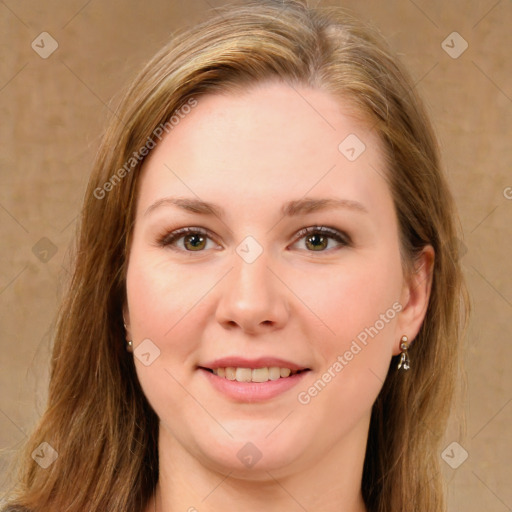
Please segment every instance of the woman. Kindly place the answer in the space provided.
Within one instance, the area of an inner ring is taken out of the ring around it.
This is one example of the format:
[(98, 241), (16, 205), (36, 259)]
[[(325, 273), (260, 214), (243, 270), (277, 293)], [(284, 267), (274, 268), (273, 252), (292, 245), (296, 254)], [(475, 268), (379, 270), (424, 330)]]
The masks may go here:
[(434, 133), (410, 78), (380, 39), (339, 9), (315, 10), (298, 1), (252, 3), (224, 9), (217, 16), (181, 34), (155, 56), (131, 85), (103, 140), (85, 198), (74, 275), (60, 314), (54, 349), (48, 407), (28, 445), (18, 494), (10, 506), (12, 510), (121, 511), (219, 510), (443, 511), (444, 501), (439, 467), (440, 441), (448, 417), (458, 365), (459, 338), (467, 303), (458, 259), (454, 204), (441, 170)]

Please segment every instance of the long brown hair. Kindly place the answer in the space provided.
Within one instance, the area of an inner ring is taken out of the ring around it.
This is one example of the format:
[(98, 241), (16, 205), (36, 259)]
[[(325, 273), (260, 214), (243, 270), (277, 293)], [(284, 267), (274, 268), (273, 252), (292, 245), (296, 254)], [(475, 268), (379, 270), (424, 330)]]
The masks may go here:
[[(74, 272), (59, 314), (53, 352), (48, 405), (20, 460), (22, 470), (18, 491), (10, 504), (34, 511), (142, 512), (158, 480), (158, 418), (146, 400), (137, 379), (132, 356), (126, 352), (122, 317), (127, 259), (133, 225), (139, 171), (143, 158), (133, 156), (152, 139), (158, 126), (169, 126), (169, 119), (186, 104), (212, 92), (236, 90), (269, 79), (322, 89), (349, 103), (377, 130), (384, 144), (387, 162), (386, 174), (398, 217), (404, 272), (410, 272), (416, 255), (429, 243), (436, 252), (432, 288), (426, 318), (410, 351), (414, 363), (408, 372), (396, 373), (396, 358), (392, 359), (385, 383), (373, 407), (362, 481), (362, 494), (369, 512), (441, 512), (445, 508), (439, 462), (439, 444), (445, 429), (459, 368), (459, 346), (468, 304), (458, 259), (458, 241), (453, 201), (441, 170), (436, 137), (410, 77), (379, 36), (339, 8), (310, 8), (305, 1), (286, 0), (281, 2), (255, 2), (224, 8), (212, 18), (175, 36), (147, 65), (129, 87), (103, 139), (85, 197), (77, 240)], [(44, 470), (29, 455), (44, 441), (57, 451), (59, 457)]]

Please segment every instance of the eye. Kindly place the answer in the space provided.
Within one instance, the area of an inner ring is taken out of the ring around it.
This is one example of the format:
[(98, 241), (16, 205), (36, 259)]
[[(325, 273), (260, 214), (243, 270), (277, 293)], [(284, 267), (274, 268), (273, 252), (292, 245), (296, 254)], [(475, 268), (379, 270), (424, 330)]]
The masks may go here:
[[(208, 249), (208, 240), (211, 240), (208, 231), (202, 228), (194, 228), (185, 227), (166, 234), (159, 239), (158, 242), (160, 246), (178, 246), (177, 250), (183, 250), (189, 252), (200, 252), (205, 249)], [(182, 240), (181, 248), (178, 242)]]
[[(158, 244), (163, 247), (172, 246), (171, 249), (189, 252), (200, 252), (206, 249), (213, 248), (208, 246), (208, 241), (214, 242), (208, 231), (203, 228), (195, 227), (185, 227), (165, 234), (158, 239)], [(308, 252), (326, 252), (327, 249), (336, 249), (328, 246), (331, 240), (338, 242), (338, 247), (351, 246), (351, 240), (348, 235), (333, 228), (322, 226), (311, 226), (301, 230), (294, 236), (297, 240), (294, 245), (304, 239)]]
[(351, 246), (351, 238), (346, 234), (341, 232), (336, 229), (323, 226), (314, 226), (310, 227), (304, 228), (295, 235), (298, 238), (297, 243), (304, 238), (307, 249), (314, 252), (325, 252), (329, 245), (329, 240), (334, 240), (338, 242), (338, 246)]

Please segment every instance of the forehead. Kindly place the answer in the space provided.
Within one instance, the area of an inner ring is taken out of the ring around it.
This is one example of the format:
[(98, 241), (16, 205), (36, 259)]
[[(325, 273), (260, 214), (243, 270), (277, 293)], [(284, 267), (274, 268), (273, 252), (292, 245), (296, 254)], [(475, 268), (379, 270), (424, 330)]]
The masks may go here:
[(353, 115), (353, 108), (325, 91), (289, 85), (279, 82), (257, 84), (243, 93), (227, 93), (206, 95), (197, 98), (197, 105), (181, 119), (149, 155), (143, 167), (139, 201), (139, 211), (155, 200), (166, 195), (193, 196), (234, 207), (255, 208), (261, 205), (278, 207), (287, 200), (308, 195), (342, 195), (354, 200), (390, 200), (385, 181), (381, 145), (377, 134)]

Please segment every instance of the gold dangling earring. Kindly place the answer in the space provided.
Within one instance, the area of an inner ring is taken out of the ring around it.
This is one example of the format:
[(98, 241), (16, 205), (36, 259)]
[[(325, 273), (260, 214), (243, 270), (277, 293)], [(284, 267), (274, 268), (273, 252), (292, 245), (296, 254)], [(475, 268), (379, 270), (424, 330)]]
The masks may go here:
[(409, 346), (408, 341), (408, 337), (404, 334), (401, 339), (401, 342), (400, 347), (402, 351), (400, 355), (400, 360), (397, 368), (400, 370), (401, 369), (405, 370), (409, 370), (410, 366), (410, 361), (408, 351)]
[[(126, 350), (131, 353), (133, 352), (133, 341), (131, 340), (127, 340), (126, 343)], [(127, 327), (125, 323), (123, 323), (125, 329), (126, 331)]]

